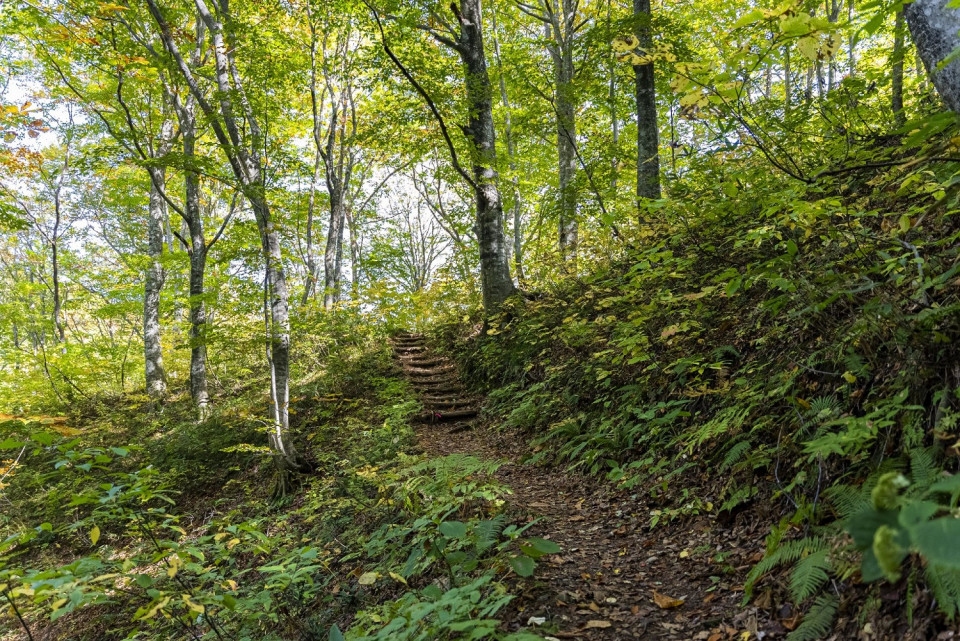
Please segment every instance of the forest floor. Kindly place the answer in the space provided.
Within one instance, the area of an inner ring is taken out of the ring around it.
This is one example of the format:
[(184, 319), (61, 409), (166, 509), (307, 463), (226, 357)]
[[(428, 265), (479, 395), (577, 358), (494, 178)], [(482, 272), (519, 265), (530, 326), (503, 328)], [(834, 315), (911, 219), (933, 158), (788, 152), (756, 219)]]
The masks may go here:
[(763, 557), (763, 539), (769, 528), (769, 516), (747, 511), (723, 521), (715, 512), (666, 520), (651, 528), (651, 513), (661, 508), (642, 490), (631, 493), (566, 470), (524, 464), (519, 460), (531, 448), (511, 434), (477, 420), (480, 400), (466, 394), (452, 362), (433, 353), (418, 334), (396, 336), (393, 344), (405, 374), (420, 395), (426, 409), (418, 435), (421, 447), (430, 455), (468, 454), (503, 463), (495, 476), (512, 490), (509, 511), (517, 521), (538, 520), (529, 532), (560, 544), (562, 552), (544, 558), (531, 579), (511, 578), (513, 593), (519, 595), (500, 616), (511, 630), (541, 619), (545, 636), (561, 639), (685, 639), (706, 640), (783, 638), (801, 619), (788, 604), (775, 604), (772, 590), (761, 591), (749, 606), (742, 606), (744, 581), (752, 565)]

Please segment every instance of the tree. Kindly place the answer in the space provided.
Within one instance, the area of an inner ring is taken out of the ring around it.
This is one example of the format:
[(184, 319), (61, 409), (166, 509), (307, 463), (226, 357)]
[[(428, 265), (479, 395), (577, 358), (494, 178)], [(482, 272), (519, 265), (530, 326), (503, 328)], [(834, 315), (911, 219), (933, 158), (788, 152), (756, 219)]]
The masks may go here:
[(449, 150), (454, 168), (473, 190), (476, 213), (475, 227), (480, 251), (481, 290), (484, 309), (487, 315), (495, 313), (505, 300), (515, 293), (515, 287), (511, 278), (509, 264), (509, 250), (504, 236), (502, 200), (498, 184), (496, 142), (492, 106), (492, 89), (487, 67), (482, 34), (483, 23), (480, 0), (460, 0), (459, 4), (450, 5), (458, 27), (453, 26), (436, 14), (432, 14), (442, 26), (441, 30), (429, 25), (419, 25), (437, 41), (457, 54), (462, 63), (463, 81), (466, 96), (467, 124), (461, 126), (468, 143), (472, 172), (472, 176), (461, 165), (453, 142), (443, 119), (432, 98), (414, 78), (388, 45), (379, 14), (371, 7), (378, 25), (384, 50), (392, 61), (425, 101), (436, 119)]
[[(159, 398), (165, 396), (167, 389), (166, 374), (163, 365), (160, 312), (161, 291), (165, 280), (165, 271), (161, 261), (164, 245), (164, 229), (166, 218), (166, 205), (161, 194), (166, 185), (165, 172), (156, 177), (164, 182), (156, 186), (151, 180), (148, 208), (147, 252), (150, 259), (145, 269), (143, 307), (143, 332), (146, 390), (149, 395)], [(169, 153), (172, 146), (173, 130), (172, 121), (165, 119), (162, 125), (157, 147), (157, 154), (162, 156)]]
[(558, 164), (559, 220), (559, 249), (564, 260), (572, 263), (575, 271), (577, 254), (578, 232), (576, 177), (577, 172), (576, 123), (576, 101), (574, 87), (574, 47), (577, 35), (587, 21), (579, 19), (579, 0), (540, 0), (539, 6), (517, 3), (522, 11), (543, 23), (547, 42), (547, 50), (552, 61), (555, 91), (551, 105), (555, 115)]
[(960, 60), (953, 59), (941, 67), (941, 63), (948, 59), (960, 46), (960, 12), (945, 0), (917, 0), (904, 6), (903, 12), (921, 59), (933, 83), (948, 109), (960, 113)]
[[(264, 319), (267, 326), (267, 358), (271, 375), (271, 398), (273, 426), (268, 436), (278, 465), (278, 492), (286, 493), (290, 480), (290, 473), (304, 470), (305, 464), (292, 443), (289, 432), (290, 331), (288, 291), (277, 229), (268, 203), (264, 179), (262, 151), (264, 147), (263, 131), (246, 94), (244, 83), (236, 62), (235, 34), (224, 28), (225, 23), (233, 27), (228, 5), (224, 1), (215, 17), (203, 0), (195, 0), (195, 7), (208, 35), (215, 65), (216, 93), (219, 109), (209, 102), (195, 74), (182, 55), (170, 25), (155, 0), (147, 0), (150, 12), (158, 28), (166, 49), (173, 59), (175, 68), (187, 85), (193, 98), (208, 120), (222, 151), (229, 163), (239, 187), (252, 209), (257, 223), (265, 266), (265, 299), (269, 312)], [(238, 121), (234, 103), (235, 99), (239, 102), (245, 128)]]
[[(637, 118), (637, 184), (636, 191), (638, 207), (642, 210), (644, 200), (661, 198), (659, 155), (659, 140), (654, 65), (651, 61), (634, 65)], [(634, 0), (634, 14), (638, 22), (637, 36), (640, 49), (648, 50), (652, 47), (651, 23), (651, 7), (650, 0)]]

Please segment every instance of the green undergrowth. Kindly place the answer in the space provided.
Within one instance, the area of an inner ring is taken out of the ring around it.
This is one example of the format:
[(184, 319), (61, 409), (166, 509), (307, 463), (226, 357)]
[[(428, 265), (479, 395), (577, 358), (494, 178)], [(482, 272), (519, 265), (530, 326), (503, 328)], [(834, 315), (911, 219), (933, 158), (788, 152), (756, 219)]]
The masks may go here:
[(496, 614), (512, 599), (505, 577), (532, 575), (539, 557), (559, 550), (552, 542), (527, 536), (503, 514), (508, 489), (492, 478), (497, 464), (462, 455), (431, 459), (418, 452), (410, 420), (420, 407), (396, 371), (382, 337), (353, 335), (317, 348), (312, 373), (293, 389), (292, 419), (301, 448), (316, 470), (279, 504), (269, 499), (273, 468), (267, 449), (262, 397), (251, 391), (218, 396), (212, 416), (199, 424), (192, 418), (187, 397), (158, 406), (143, 398), (130, 396), (98, 401), (96, 407), (77, 407), (69, 417), (10, 418), (0, 422), (0, 447), (5, 460), (0, 496), (5, 504), (0, 526), (0, 638), (19, 638), (28, 630), (33, 639), (501, 639), (516, 641), (540, 638), (526, 632), (503, 632)]
[[(520, 431), (531, 439), (531, 462), (564, 464), (625, 485), (654, 505), (650, 526), (690, 515), (753, 509), (771, 522), (767, 560), (751, 574), (748, 591), (770, 588), (770, 572), (786, 572), (793, 601), (811, 607), (807, 622), (791, 634), (792, 639), (817, 638), (853, 596), (828, 586), (887, 578), (914, 597), (921, 577), (934, 596), (912, 601), (909, 609), (937, 607), (952, 619), (960, 606), (960, 556), (948, 547), (957, 535), (957, 420), (960, 415), (960, 250), (955, 163), (852, 172), (811, 184), (785, 182), (761, 167), (725, 162), (720, 153), (697, 171), (698, 183), (676, 182), (671, 203), (655, 212), (658, 223), (627, 259), (590, 274), (508, 302), (499, 318), (479, 331), (479, 317), (470, 315), (436, 324), (432, 339), (457, 357), (468, 380), (488, 393), (488, 412), (503, 428)], [(885, 502), (870, 494), (891, 473), (903, 483)], [(877, 599), (860, 599), (860, 620), (869, 620)]]

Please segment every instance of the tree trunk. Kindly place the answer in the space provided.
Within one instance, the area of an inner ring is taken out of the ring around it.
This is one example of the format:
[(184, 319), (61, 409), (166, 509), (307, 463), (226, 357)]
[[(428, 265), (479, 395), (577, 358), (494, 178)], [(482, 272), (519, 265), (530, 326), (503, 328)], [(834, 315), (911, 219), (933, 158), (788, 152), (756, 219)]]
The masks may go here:
[(792, 89), (790, 45), (784, 46), (784, 90), (785, 94), (784, 99), (784, 104), (785, 114), (789, 115), (791, 109)]
[[(638, 210), (643, 211), (643, 202), (648, 199), (659, 199), (661, 195), (660, 176), (658, 122), (656, 101), (654, 64), (634, 65), (638, 130), (637, 137), (638, 158), (637, 163), (637, 186), (636, 191)], [(650, 50), (652, 42), (650, 22), (651, 12), (650, 0), (634, 0), (634, 14), (640, 18), (642, 27), (638, 30), (639, 49)]]
[(330, 186), (330, 219), (324, 256), (324, 307), (329, 310), (339, 299), (339, 290), (340, 280), (338, 255), (341, 251), (345, 211), (342, 194), (339, 189)]
[(891, 96), (891, 105), (894, 117), (895, 126), (899, 128), (905, 123), (906, 119), (904, 111), (903, 98), (904, 63), (904, 14), (901, 10), (896, 13), (895, 21), (894, 42), (892, 55)]
[(286, 476), (289, 472), (302, 470), (305, 465), (290, 440), (289, 429), (289, 408), (290, 330), (287, 287), (278, 234), (271, 218), (271, 213), (260, 185), (258, 189), (251, 189), (247, 195), (261, 231), (262, 251), (266, 261), (266, 278), (269, 295), (268, 305), (270, 310), (268, 342), (271, 368), (274, 426), (269, 435), (270, 445), (277, 454), (282, 483), (287, 483)]
[(553, 64), (555, 87), (555, 111), (557, 134), (559, 213), (559, 247), (563, 260), (572, 264), (574, 273), (576, 268), (578, 236), (577, 199), (575, 184), (577, 165), (575, 144), (576, 136), (576, 111), (573, 84), (574, 67), (573, 58), (573, 42), (576, 14), (573, 0), (561, 0), (562, 16), (551, 12), (550, 19), (553, 30), (553, 42), (548, 48)]
[(61, 343), (65, 342), (65, 331), (61, 316), (62, 310), (62, 297), (59, 267), (59, 243), (60, 229), (62, 222), (62, 194), (64, 182), (69, 169), (70, 159), (70, 139), (68, 138), (63, 162), (54, 192), (54, 211), (55, 217), (54, 226), (50, 237), (52, 268), (53, 311), (52, 315), (56, 342)]
[(524, 280), (522, 253), (522, 205), (518, 182), (514, 143), (513, 139), (511, 105), (507, 92), (500, 51), (497, 19), (494, 5), (492, 6), (493, 46), (498, 73), (500, 94), (504, 109), (504, 129), (508, 160), (508, 164), (511, 174), (510, 178), (512, 201), (511, 205), (513, 225), (513, 262), (517, 275), (518, 282), (522, 284)]
[(316, 198), (316, 187), (319, 174), (321, 158), (319, 153), (316, 154), (308, 202), (308, 214), (306, 230), (306, 242), (305, 255), (307, 271), (307, 277), (301, 301), (301, 306), (306, 305), (309, 299), (314, 293), (319, 275), (313, 245), (313, 226), (315, 214)]
[[(849, 29), (848, 44), (848, 73), (850, 77), (853, 77), (855, 73), (856, 63), (855, 51), (857, 34), (853, 28)], [(848, 24), (852, 25), (853, 23), (855, 11), (855, 0), (848, 0)]]
[[(163, 252), (164, 238), (164, 204), (158, 188), (151, 179), (148, 210), (147, 248), (150, 261), (145, 270), (145, 278), (143, 308), (143, 330), (146, 392), (152, 397), (161, 398), (166, 394), (166, 377), (162, 359), (160, 320), (160, 306), (161, 292), (165, 279), (165, 273), (160, 261)], [(165, 183), (165, 175), (162, 169), (155, 170), (155, 178), (161, 185)]]
[(471, 156), (476, 206), (476, 234), (479, 242), (482, 297), (486, 315), (494, 314), (502, 303), (515, 292), (509, 269), (508, 249), (505, 241), (501, 195), (497, 184), (495, 134), (492, 107), (492, 94), (483, 45), (481, 5), (480, 0), (460, 0), (460, 23), (459, 52), (464, 65), (466, 90), (469, 114), (466, 131), (471, 143)]
[[(202, 421), (208, 416), (209, 406), (206, 365), (206, 313), (204, 297), (204, 285), (206, 254), (205, 239), (200, 201), (199, 175), (189, 169), (184, 171), (184, 180), (186, 189), (185, 200), (185, 208), (190, 236), (189, 314), (190, 322), (190, 343), (191, 349), (190, 380), (191, 394), (199, 417)], [(189, 164), (193, 160), (195, 152), (195, 140), (194, 121), (191, 114), (189, 125), (183, 132), (183, 155)]]
[(939, 70), (938, 65), (942, 61), (960, 45), (960, 10), (947, 7), (947, 0), (916, 0), (910, 4), (905, 5), (903, 11), (914, 42), (929, 76), (948, 109), (960, 113), (960, 60), (955, 60)]

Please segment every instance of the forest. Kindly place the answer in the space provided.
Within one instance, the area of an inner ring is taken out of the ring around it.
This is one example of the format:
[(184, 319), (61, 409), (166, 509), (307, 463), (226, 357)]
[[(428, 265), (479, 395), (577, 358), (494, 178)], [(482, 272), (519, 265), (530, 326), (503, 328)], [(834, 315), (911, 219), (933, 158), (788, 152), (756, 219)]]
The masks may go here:
[(960, 0), (65, 0), (2, 0), (0, 21), (0, 640), (354, 641), (683, 639), (704, 641), (960, 639), (960, 88)]

